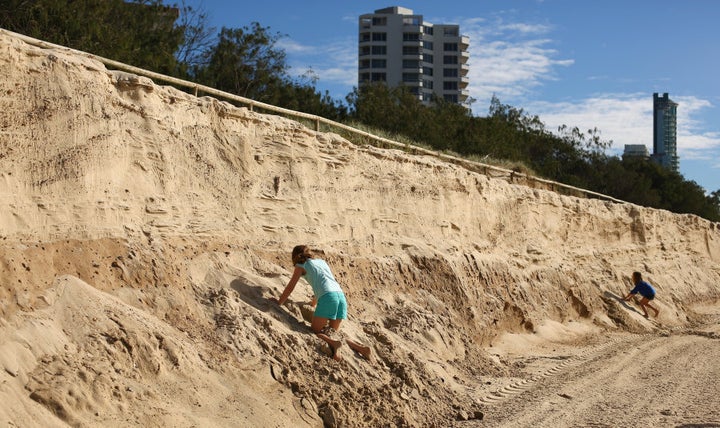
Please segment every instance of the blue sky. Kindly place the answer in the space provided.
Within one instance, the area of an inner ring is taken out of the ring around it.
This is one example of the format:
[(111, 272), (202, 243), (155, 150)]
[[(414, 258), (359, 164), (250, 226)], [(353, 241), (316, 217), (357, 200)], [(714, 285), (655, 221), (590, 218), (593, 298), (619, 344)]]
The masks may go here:
[(384, 7), (401, 6), (423, 15), (424, 20), (436, 24), (460, 24), (461, 33), (470, 37), (470, 95), (476, 100), (472, 106), (474, 115), (486, 116), (493, 93), (504, 103), (541, 118), (551, 132), (563, 124), (583, 130), (598, 127), (604, 140), (613, 140), (610, 154), (621, 154), (625, 144), (644, 144), (652, 151), (652, 93), (667, 93), (678, 105), (678, 151), (680, 158), (680, 171), (686, 179), (695, 181), (709, 192), (720, 189), (720, 29), (720, 0), (483, 0), (409, 1), (394, 3), (389, 1), (311, 0), (230, 1), (226, 0), (185, 0), (185, 4), (201, 8), (209, 15), (209, 24), (216, 27), (241, 28), (255, 21), (283, 36), (278, 46), (286, 51), (292, 76), (301, 76), (311, 69), (318, 80), (316, 87), (336, 99), (343, 99), (357, 84), (358, 16)]

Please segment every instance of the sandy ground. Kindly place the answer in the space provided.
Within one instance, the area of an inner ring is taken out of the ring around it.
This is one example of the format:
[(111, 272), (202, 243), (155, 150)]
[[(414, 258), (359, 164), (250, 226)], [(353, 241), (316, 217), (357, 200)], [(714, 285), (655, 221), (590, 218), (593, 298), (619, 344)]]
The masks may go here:
[[(481, 400), (487, 404), (483, 423), (469, 422), (457, 426), (528, 427), (630, 427), (641, 426), (674, 427), (720, 427), (720, 408), (717, 397), (720, 392), (720, 374), (717, 363), (720, 353), (720, 312), (716, 306), (698, 327), (667, 330), (660, 326), (656, 332), (644, 334), (611, 333), (584, 338), (574, 345), (547, 342), (541, 347), (524, 348), (521, 352), (505, 352), (503, 356), (514, 364), (521, 364), (526, 375), (521, 380), (494, 389)], [(491, 383), (507, 381), (505, 379), (492, 379)]]
[[(76, 51), (36, 48), (0, 29), (0, 253), (0, 427), (226, 427), (249, 426), (295, 427), (598, 426), (720, 426), (718, 319), (720, 296), (720, 225), (694, 216), (562, 195), (503, 177), (492, 177), (429, 157), (353, 144), (336, 134), (314, 131), (293, 120), (255, 112), (207, 97), (199, 98), (134, 75), (110, 69)], [(310, 332), (302, 308), (312, 295), (303, 281), (282, 309), (267, 300), (280, 294), (291, 275), (290, 250), (297, 244), (309, 244), (331, 267), (349, 299), (349, 314), (339, 336), (363, 342), (373, 350), (370, 362), (343, 346), (340, 363), (329, 358), (327, 346)], [(659, 318), (645, 320), (635, 305), (618, 300), (630, 289), (629, 276), (637, 269), (658, 289)]]

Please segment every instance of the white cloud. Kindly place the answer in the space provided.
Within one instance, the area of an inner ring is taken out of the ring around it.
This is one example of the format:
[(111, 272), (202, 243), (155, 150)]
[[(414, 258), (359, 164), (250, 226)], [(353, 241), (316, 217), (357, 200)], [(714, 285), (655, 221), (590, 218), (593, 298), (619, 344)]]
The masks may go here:
[(340, 18), (342, 22), (343, 21), (355, 23), (357, 24), (359, 21), (359, 13), (358, 15), (352, 14), (348, 14), (350, 15), (345, 15)]
[(707, 100), (700, 99), (696, 97), (681, 96), (670, 98), (674, 101), (678, 103), (678, 151), (684, 150), (687, 156), (702, 156), (700, 152), (711, 149), (720, 149), (720, 132), (711, 132), (703, 130), (703, 122), (696, 118), (702, 110), (713, 107), (711, 103)]
[(548, 130), (555, 131), (560, 125), (566, 125), (571, 128), (577, 127), (583, 132), (597, 127), (603, 140), (613, 140), (612, 151), (622, 151), (625, 144), (644, 144), (652, 151), (652, 101), (644, 94), (605, 94), (574, 102), (555, 103), (545, 102), (532, 102), (525, 105), (526, 111), (530, 114), (539, 116)]
[(291, 55), (300, 54), (305, 54), (313, 51), (315, 49), (311, 46), (307, 45), (303, 45), (287, 37), (279, 39), (276, 44), (278, 48), (284, 50), (287, 54)]
[(687, 131), (678, 131), (678, 152), (687, 156), (700, 156), (699, 152), (710, 150), (715, 150), (720, 149), (720, 136), (716, 133), (694, 133)]
[(531, 35), (548, 33), (551, 29), (551, 27), (546, 25), (538, 24), (516, 23), (512, 23), (508, 24), (502, 24), (497, 28), (503, 32), (516, 32), (522, 34), (527, 34)]
[(472, 97), (484, 104), (494, 95), (502, 99), (511, 99), (526, 95), (534, 88), (541, 85), (543, 81), (555, 79), (557, 68), (569, 66), (574, 63), (572, 59), (556, 59), (558, 52), (550, 47), (554, 41), (544, 36), (550, 31), (550, 26), (512, 22), (508, 24), (501, 19), (491, 20), (468, 19), (460, 23), (461, 32), (470, 38), (469, 54), (471, 59), (469, 79), (471, 84), (468, 89)]
[(282, 44), (278, 43), (288, 54), (288, 64), (291, 68), (290, 75), (301, 76), (309, 70), (319, 78), (318, 86), (323, 88), (341, 86), (345, 88), (342, 93), (332, 93), (333, 98), (342, 98), (350, 92), (352, 87), (357, 85), (357, 40), (347, 38), (343, 40), (328, 40), (326, 44), (314, 45), (304, 45), (291, 39), (285, 39)]
[[(530, 114), (539, 116), (548, 130), (553, 131), (562, 124), (572, 127), (577, 126), (582, 132), (596, 127), (600, 130), (602, 140), (613, 140), (612, 153), (621, 153), (625, 144), (645, 144), (652, 153), (653, 135), (653, 104), (651, 96), (644, 93), (638, 94), (604, 94), (570, 103), (537, 102), (526, 104), (525, 109)], [(720, 133), (706, 131), (701, 128), (702, 124), (697, 118), (703, 109), (713, 107), (709, 101), (694, 97), (677, 97), (672, 100), (678, 103), (678, 153), (681, 159), (717, 159), (720, 151)]]

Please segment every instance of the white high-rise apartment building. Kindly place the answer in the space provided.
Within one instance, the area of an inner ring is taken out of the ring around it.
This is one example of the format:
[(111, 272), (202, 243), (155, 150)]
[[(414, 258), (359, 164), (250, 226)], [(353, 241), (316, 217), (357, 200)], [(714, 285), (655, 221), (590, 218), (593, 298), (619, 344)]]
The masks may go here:
[(466, 106), (469, 94), (467, 89), (468, 83), (469, 37), (460, 35), (459, 25), (432, 24), (424, 21), (422, 15), (413, 14), (412, 10), (397, 6), (377, 10), (373, 13), (361, 15), (359, 19), (359, 41), (358, 86), (371, 82), (384, 82), (391, 87), (405, 85), (427, 105), (432, 99), (433, 94), (440, 98)]

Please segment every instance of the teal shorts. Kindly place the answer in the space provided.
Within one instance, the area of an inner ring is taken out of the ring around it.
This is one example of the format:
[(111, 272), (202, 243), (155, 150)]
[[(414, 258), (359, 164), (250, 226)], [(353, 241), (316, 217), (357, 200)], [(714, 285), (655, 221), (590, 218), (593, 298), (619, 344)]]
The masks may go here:
[(347, 302), (344, 293), (340, 292), (329, 292), (324, 294), (318, 299), (314, 314), (315, 317), (326, 318), (331, 320), (342, 319), (347, 319)]

